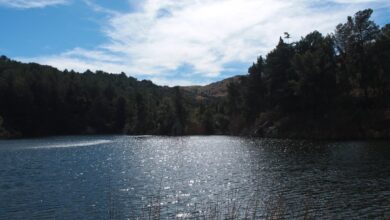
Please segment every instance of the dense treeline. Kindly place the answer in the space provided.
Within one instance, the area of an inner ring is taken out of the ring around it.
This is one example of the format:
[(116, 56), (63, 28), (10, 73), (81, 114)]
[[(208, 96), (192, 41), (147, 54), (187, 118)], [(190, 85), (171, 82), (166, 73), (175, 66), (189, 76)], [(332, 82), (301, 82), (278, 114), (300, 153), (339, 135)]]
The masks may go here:
[(184, 134), (185, 112), (183, 106), (187, 104), (182, 100), (181, 91), (177, 88), (159, 87), (148, 81), (138, 81), (132, 77), (128, 77), (123, 73), (119, 75), (110, 74), (99, 71), (95, 73), (88, 71), (82, 74), (66, 70), (62, 72), (52, 67), (35, 64), (23, 64), (9, 59), (3, 56), (0, 60), (0, 136), (33, 136), (67, 134), (99, 134), (106, 133), (149, 134)]
[(124, 74), (111, 74), (100, 71), (79, 73), (72, 71), (60, 71), (55, 68), (32, 63), (28, 64), (21, 63), (2, 56), (0, 60), (0, 137), (21, 137), (51, 135), (80, 134), (148, 134), (171, 135), (196, 134), (228, 134), (228, 118), (224, 111), (223, 102), (219, 99), (210, 97), (202, 101), (196, 100), (193, 94), (178, 87), (171, 88), (158, 86), (149, 81), (139, 81)]
[(297, 42), (287, 44), (281, 37), (277, 46), (264, 58), (260, 56), (257, 61), (248, 70), (249, 74), (241, 78), (240, 83), (232, 83), (229, 87), (228, 101), (231, 131), (235, 133), (253, 134), (262, 136), (281, 137), (345, 138), (390, 138), (390, 23), (381, 28), (370, 19), (372, 9), (356, 12), (355, 17), (348, 17), (347, 22), (336, 26), (335, 34), (324, 36), (316, 30)]
[[(78, 73), (71, 71), (60, 71), (54, 68), (31, 63), (25, 64), (13, 61), (4, 56), (0, 57), (0, 137), (35, 136), (69, 134), (154, 134), (171, 135), (194, 134), (239, 134), (272, 137), (311, 138), (390, 138), (390, 24), (380, 27), (371, 20), (372, 9), (356, 12), (355, 17), (348, 17), (347, 22), (336, 27), (335, 33), (324, 36), (316, 30), (297, 42), (286, 43), (281, 37), (277, 46), (264, 58), (260, 56), (248, 70), (248, 75), (232, 78), (227, 90), (227, 97), (200, 96), (189, 87), (185, 89), (177, 87), (172, 88), (158, 86), (149, 81), (139, 81), (122, 73), (118, 75), (105, 73), (101, 71)], [(207, 86), (215, 92), (223, 83)]]

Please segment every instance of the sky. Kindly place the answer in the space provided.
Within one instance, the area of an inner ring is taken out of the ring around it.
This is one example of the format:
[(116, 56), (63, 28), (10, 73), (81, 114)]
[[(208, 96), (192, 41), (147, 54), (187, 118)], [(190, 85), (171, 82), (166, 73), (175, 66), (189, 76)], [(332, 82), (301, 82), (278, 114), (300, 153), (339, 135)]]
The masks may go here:
[(265, 55), (273, 49), (284, 32), (290, 33), (292, 42), (315, 30), (325, 34), (333, 32), (336, 25), (345, 22), (347, 17), (360, 10), (368, 8), (374, 9), (373, 20), (380, 25), (390, 23), (390, 0), (143, 0), (0, 0), (0, 53), (18, 61), (31, 62), (54, 66), (61, 70), (65, 69), (83, 72), (88, 69), (93, 71), (100, 70), (112, 73), (125, 73), (136, 78), (152, 80), (155, 84), (172, 86), (179, 85), (203, 85), (236, 75), (246, 74), (248, 68), (259, 55)]

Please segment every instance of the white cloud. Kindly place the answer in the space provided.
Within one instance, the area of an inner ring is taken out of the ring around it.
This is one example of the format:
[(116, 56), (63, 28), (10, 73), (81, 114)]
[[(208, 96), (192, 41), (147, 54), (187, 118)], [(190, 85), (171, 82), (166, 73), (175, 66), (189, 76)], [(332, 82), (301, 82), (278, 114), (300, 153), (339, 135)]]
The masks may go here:
[(210, 80), (199, 82), (195, 82), (191, 80), (175, 79), (169, 79), (162, 77), (151, 77), (150, 80), (156, 84), (166, 86), (172, 86), (170, 87), (177, 86), (182, 86), (201, 85), (206, 85), (212, 83), (212, 80)]
[(22, 8), (26, 9), (29, 8), (42, 8), (48, 6), (57, 5), (66, 4), (70, 1), (68, 0), (0, 0), (0, 5), (9, 6), (7, 7)]
[(333, 0), (333, 2), (340, 3), (347, 3), (345, 4), (354, 3), (368, 3), (377, 2), (381, 2), (381, 0)]
[[(367, 7), (374, 7), (387, 4), (385, 0), (330, 0), (317, 6), (318, 0), (191, 0), (182, 1), (172, 0), (146, 0), (136, 12), (122, 13), (109, 11), (109, 21), (103, 25), (103, 32), (110, 40), (106, 44), (97, 46), (95, 50), (91, 51), (79, 48), (54, 56), (31, 58), (24, 58), (24, 60), (48, 64), (61, 68), (73, 69), (82, 71), (86, 69), (94, 70), (99, 69), (111, 72), (125, 72), (131, 75), (146, 77), (164, 84), (188, 84), (192, 81), (191, 77), (203, 77), (207, 81), (220, 75), (226, 68), (226, 64), (237, 62), (252, 62), (259, 53), (264, 55), (275, 46), (280, 36), (287, 31), (296, 40), (312, 31), (317, 30), (323, 33), (330, 33), (338, 23), (344, 22), (347, 16)], [(172, 81), (168, 79), (168, 75), (184, 64), (192, 65), (193, 69), (192, 73), (182, 73), (191, 75), (188, 79)], [(94, 11), (103, 9), (87, 0)], [(244, 71), (235, 74), (242, 74)]]
[(101, 6), (95, 3), (91, 0), (83, 0), (83, 2), (93, 10), (97, 12), (105, 13), (111, 15), (116, 15), (117, 13), (116, 11), (112, 10), (109, 9)]

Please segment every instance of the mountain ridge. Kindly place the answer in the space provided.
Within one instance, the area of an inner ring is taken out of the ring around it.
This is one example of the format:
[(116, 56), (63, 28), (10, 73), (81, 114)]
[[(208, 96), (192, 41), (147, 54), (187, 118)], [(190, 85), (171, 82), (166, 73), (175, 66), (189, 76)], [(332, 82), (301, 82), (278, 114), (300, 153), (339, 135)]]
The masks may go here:
[(235, 76), (229, 77), (209, 84), (202, 86), (197, 85), (191, 86), (178, 86), (183, 90), (189, 92), (197, 96), (198, 99), (201, 99), (211, 97), (226, 97), (228, 94), (228, 85), (231, 83), (236, 83), (245, 75), (237, 75)]
[(373, 10), (368, 9), (358, 12), (345, 23), (337, 25), (334, 34), (325, 36), (315, 30), (296, 42), (286, 43), (281, 37), (275, 48), (268, 53), (264, 59), (261, 55), (248, 69), (248, 74), (229, 78), (203, 86), (175, 87), (159, 86), (148, 80), (140, 81), (123, 73), (116, 75), (101, 71), (78, 73), (32, 63), (26, 64), (10, 60), (6, 57), (0, 58), (0, 137), (20, 137), (71, 134), (125, 134), (134, 135), (143, 134), (166, 135), (209, 135), (214, 134), (237, 135), (246, 135), (277, 138), (344, 139), (371, 139), (390, 138), (390, 65), (390, 24), (380, 27), (370, 20)]

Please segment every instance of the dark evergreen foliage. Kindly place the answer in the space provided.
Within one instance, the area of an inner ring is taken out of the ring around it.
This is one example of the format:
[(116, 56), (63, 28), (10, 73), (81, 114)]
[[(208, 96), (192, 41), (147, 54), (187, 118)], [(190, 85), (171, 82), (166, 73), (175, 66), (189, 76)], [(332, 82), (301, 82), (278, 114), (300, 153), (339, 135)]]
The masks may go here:
[(334, 35), (324, 36), (316, 31), (309, 34), (297, 42), (287, 44), (281, 38), (275, 49), (268, 54), (265, 60), (260, 59), (248, 69), (249, 75), (245, 76), (237, 85), (231, 85), (228, 96), (230, 107), (236, 114), (231, 115), (231, 120), (237, 121), (237, 114), (241, 112), (248, 112), (240, 117), (248, 123), (234, 124), (235, 131), (241, 131), (245, 134), (250, 134), (275, 137), (328, 138), (390, 138), (390, 55), (390, 45), (389, 24), (380, 29), (370, 18), (373, 11), (368, 9), (356, 13), (354, 17), (348, 17), (346, 23), (337, 25)]
[[(174, 91), (170, 88), (157, 86), (149, 81), (139, 81), (123, 74), (117, 75), (105, 73), (101, 71), (94, 73), (87, 71), (81, 74), (66, 70), (62, 72), (52, 67), (35, 64), (24, 64), (13, 61), (3, 56), (0, 60), (0, 113), (1, 117), (0, 124), (0, 132), (4, 136), (34, 136), (68, 134), (103, 134), (116, 133), (139, 134), (182, 134), (185, 126), (184, 117), (186, 110), (184, 102), (179, 100), (181, 96), (179, 90)], [(173, 127), (177, 120), (183, 130), (179, 131), (174, 131)], [(162, 114), (159, 110), (165, 106), (167, 102), (172, 103)], [(169, 121), (169, 124), (161, 125), (161, 121)], [(3, 127), (8, 131), (6, 135), (3, 131)]]
[[(199, 97), (179, 87), (172, 88), (157, 86), (148, 80), (139, 81), (122, 73), (118, 75), (105, 73), (101, 71), (80, 73), (72, 71), (60, 71), (52, 67), (35, 64), (24, 64), (13, 61), (4, 56), (0, 57), (0, 136), (6, 137), (52, 135), (67, 134), (105, 134), (109, 133), (174, 135), (193, 134), (240, 134), (273, 137), (312, 138), (390, 138), (390, 23), (381, 28), (370, 19), (373, 10), (367, 9), (356, 13), (354, 17), (348, 17), (346, 23), (337, 25), (335, 34), (324, 36), (316, 30), (296, 42), (286, 44), (281, 37), (278, 44), (264, 59), (261, 55), (248, 70), (248, 75), (243, 76), (227, 85), (227, 97)], [(291, 36), (285, 33), (287, 39)]]

